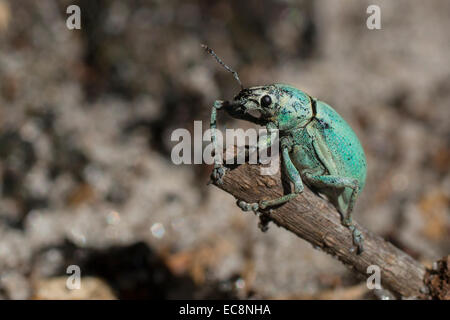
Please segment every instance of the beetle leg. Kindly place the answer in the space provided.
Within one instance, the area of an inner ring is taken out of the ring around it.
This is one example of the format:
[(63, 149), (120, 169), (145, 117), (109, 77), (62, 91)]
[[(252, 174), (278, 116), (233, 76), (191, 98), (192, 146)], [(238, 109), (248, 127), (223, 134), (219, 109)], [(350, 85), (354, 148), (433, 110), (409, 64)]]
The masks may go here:
[(350, 188), (353, 190), (350, 198), (347, 211), (347, 215), (343, 221), (345, 225), (350, 225), (352, 222), (352, 218), (351, 214), (353, 210), (354, 205), (359, 192), (359, 187), (358, 180), (352, 178), (344, 177), (333, 175), (313, 175), (309, 173), (305, 173), (305, 178), (313, 185), (319, 187), (344, 188)]
[(275, 199), (269, 200), (263, 200), (258, 203), (248, 203), (243, 201), (239, 201), (238, 204), (241, 209), (245, 211), (249, 211), (252, 210), (256, 212), (260, 209), (265, 209), (269, 207), (279, 205), (289, 201), (294, 198), (303, 191), (303, 184), (299, 173), (292, 162), (289, 155), (289, 149), (287, 146), (283, 146), (282, 154), (283, 162), (285, 166), (289, 179), (294, 183), (294, 192)]
[(304, 178), (313, 185), (319, 187), (344, 188), (349, 188), (353, 189), (346, 212), (347, 213), (341, 212), (342, 216), (343, 214), (342, 224), (350, 229), (352, 233), (353, 240), (354, 244), (358, 246), (358, 251), (360, 254), (363, 250), (363, 237), (359, 230), (358, 231), (352, 223), (352, 213), (355, 202), (359, 192), (359, 185), (357, 180), (352, 178), (336, 176), (332, 175), (323, 175), (319, 176), (306, 173)]
[(270, 200), (265, 200), (260, 202), (260, 208), (263, 209), (268, 207), (277, 205), (282, 204), (296, 197), (300, 193), (302, 192), (304, 188), (301, 177), (297, 169), (293, 163), (289, 155), (289, 150), (287, 146), (282, 146), (282, 155), (283, 161), (287, 174), (289, 178), (294, 184), (294, 192), (288, 194), (276, 199)]
[(287, 202), (295, 198), (298, 194), (302, 192), (304, 188), (300, 175), (295, 167), (292, 162), (288, 153), (287, 149), (283, 149), (283, 160), (286, 170), (286, 172), (289, 178), (294, 184), (294, 192), (275, 199), (269, 200), (264, 200), (259, 202), (259, 208), (264, 209), (268, 207), (279, 205)]
[(214, 163), (214, 167), (213, 171), (211, 175), (212, 180), (217, 182), (219, 184), (223, 184), (223, 178), (226, 172), (226, 169), (218, 158), (217, 153), (218, 148), (217, 145), (216, 132), (217, 124), (216, 120), (217, 110), (222, 108), (224, 101), (216, 100), (213, 105), (211, 112), (210, 129), (211, 127), (211, 138), (213, 145), (213, 149), (215, 153)]

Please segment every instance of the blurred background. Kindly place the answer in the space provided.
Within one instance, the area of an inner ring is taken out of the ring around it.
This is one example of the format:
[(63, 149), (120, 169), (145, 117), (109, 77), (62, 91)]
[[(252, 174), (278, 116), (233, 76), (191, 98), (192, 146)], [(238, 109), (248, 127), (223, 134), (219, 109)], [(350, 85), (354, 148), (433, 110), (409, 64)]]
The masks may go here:
[[(375, 299), (375, 295), (367, 290), (364, 278), (358, 277), (335, 260), (290, 233), (272, 225), (266, 234), (259, 231), (255, 215), (242, 213), (231, 196), (207, 184), (211, 167), (204, 165), (173, 165), (170, 158), (170, 135), (175, 128), (193, 129), (193, 120), (208, 120), (210, 107), (215, 99), (230, 99), (240, 90), (233, 78), (199, 47), (205, 42), (238, 72), (245, 87), (279, 82), (288, 83), (332, 105), (349, 122), (359, 136), (368, 158), (368, 180), (355, 210), (355, 219), (427, 265), (450, 252), (450, 65), (450, 1), (288, 1), (194, 1), (0, 0), (0, 299), (93, 298), (168, 298)], [(79, 265), (83, 281), (81, 290), (66, 290), (67, 266)], [(381, 30), (368, 30), (366, 9), (371, 3), (381, 6)], [(81, 7), (81, 30), (68, 30), (66, 8), (73, 3)], [(229, 127), (249, 126), (221, 115), (218, 122)]]

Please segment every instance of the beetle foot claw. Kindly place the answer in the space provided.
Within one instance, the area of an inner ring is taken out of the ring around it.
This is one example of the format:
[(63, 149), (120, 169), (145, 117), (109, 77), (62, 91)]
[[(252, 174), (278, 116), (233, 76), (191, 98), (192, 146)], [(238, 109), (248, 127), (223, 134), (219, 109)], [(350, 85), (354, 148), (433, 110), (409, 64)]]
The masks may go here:
[(260, 221), (259, 220), (258, 226), (262, 232), (266, 232), (267, 231), (269, 227), (268, 226), (270, 221), (269, 217), (272, 212), (272, 209), (269, 209), (268, 212), (261, 212), (260, 209), (264, 210), (267, 207), (263, 200), (258, 203), (248, 203), (244, 201), (240, 200), (236, 204), (244, 211), (252, 211), (258, 216)]
[[(353, 231), (354, 228), (352, 224), (352, 219), (346, 218), (345, 217), (342, 221), (343, 225), (350, 228)], [(353, 229), (351, 228), (349, 227), (353, 227)]]
[(357, 249), (357, 254), (361, 254), (364, 250), (364, 246), (363, 245), (364, 241), (364, 237), (363, 236), (359, 230), (355, 228), (356, 227), (352, 225), (348, 227), (352, 233), (352, 236), (354, 245), (356, 245)]
[(244, 211), (252, 211), (256, 213), (258, 212), (259, 208), (259, 207), (258, 203), (248, 203), (244, 201), (241, 200), (237, 202), (237, 205)]
[(214, 106), (213, 104), (214, 108), (216, 108), (218, 110), (222, 108), (226, 103), (226, 101), (219, 100), (215, 100), (217, 101), (214, 101)]
[[(250, 211), (259, 212), (260, 209), (263, 210), (267, 208), (267, 204), (266, 201), (263, 200), (258, 202), (259, 203), (248, 203), (242, 200), (238, 200), (237, 205), (244, 211)], [(269, 210), (270, 213), (273, 210)]]
[(221, 185), (222, 183), (223, 185), (223, 177), (225, 176), (227, 169), (222, 165), (216, 165), (213, 170), (211, 174), (211, 181)]

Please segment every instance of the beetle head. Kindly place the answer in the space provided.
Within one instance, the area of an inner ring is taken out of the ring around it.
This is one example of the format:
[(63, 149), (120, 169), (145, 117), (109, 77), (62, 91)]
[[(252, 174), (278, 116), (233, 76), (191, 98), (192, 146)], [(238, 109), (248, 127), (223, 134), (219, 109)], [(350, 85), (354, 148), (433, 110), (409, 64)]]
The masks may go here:
[(313, 99), (303, 92), (290, 86), (281, 84), (273, 84), (271, 85), (255, 87), (242, 90), (226, 108), (229, 114), (236, 118), (239, 118), (264, 125), (270, 122), (274, 123), (280, 130), (287, 130), (304, 126), (315, 116), (315, 104)]

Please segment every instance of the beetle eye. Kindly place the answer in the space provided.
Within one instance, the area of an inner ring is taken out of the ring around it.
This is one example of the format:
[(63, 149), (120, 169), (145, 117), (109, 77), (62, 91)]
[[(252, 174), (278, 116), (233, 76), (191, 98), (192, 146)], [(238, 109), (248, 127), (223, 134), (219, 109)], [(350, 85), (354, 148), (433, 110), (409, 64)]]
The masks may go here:
[(272, 102), (271, 97), (268, 95), (264, 95), (261, 99), (261, 103), (260, 101), (261, 106), (265, 108), (269, 106)]

